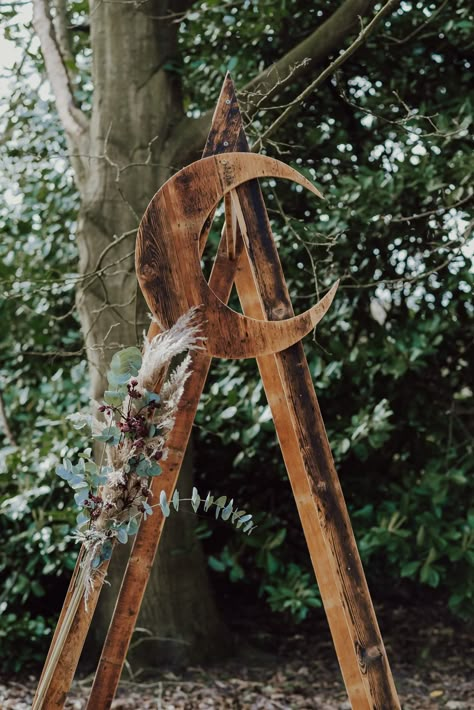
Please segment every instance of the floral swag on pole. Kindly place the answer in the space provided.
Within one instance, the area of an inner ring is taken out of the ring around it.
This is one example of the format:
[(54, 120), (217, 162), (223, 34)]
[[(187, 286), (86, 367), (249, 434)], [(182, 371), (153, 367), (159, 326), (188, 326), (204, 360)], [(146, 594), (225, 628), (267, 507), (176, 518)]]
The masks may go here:
[[(69, 415), (76, 429), (89, 426), (94, 440), (104, 444), (99, 462), (92, 461), (92, 448), (85, 449), (76, 465), (66, 458), (55, 472), (75, 490), (74, 500), (81, 510), (78, 516), (76, 537), (84, 546), (83, 572), (85, 576), (85, 602), (93, 586), (95, 573), (104, 561), (110, 559), (115, 542), (125, 543), (137, 532), (140, 519), (152, 514), (150, 478), (161, 475), (161, 464), (167, 457), (166, 441), (174, 426), (179, 403), (187, 380), (191, 374), (192, 351), (201, 350), (204, 338), (200, 334), (199, 309), (193, 308), (179, 319), (173, 327), (148, 340), (145, 336), (143, 354), (137, 347), (130, 347), (114, 354), (108, 375), (109, 390), (104, 393), (104, 403), (97, 407), (103, 417), (79, 413)], [(205, 512), (213, 505), (216, 509), (215, 513), (250, 534), (254, 527), (252, 515), (233, 507), (233, 501), (222, 497), (216, 499), (209, 493), (204, 502)], [(170, 502), (162, 490), (158, 504), (166, 518), (170, 513), (170, 505), (178, 511), (180, 502), (179, 492), (175, 491)], [(191, 506), (196, 513), (201, 502), (197, 488), (192, 489)], [(172, 359), (187, 352), (180, 363), (170, 371)]]

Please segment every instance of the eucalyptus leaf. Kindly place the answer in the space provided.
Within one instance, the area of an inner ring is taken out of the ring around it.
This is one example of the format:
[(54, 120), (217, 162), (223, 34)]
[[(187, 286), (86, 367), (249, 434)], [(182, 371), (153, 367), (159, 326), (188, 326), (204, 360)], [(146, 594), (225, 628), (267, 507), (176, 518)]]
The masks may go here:
[(90, 522), (90, 516), (86, 510), (83, 510), (77, 515), (76, 520), (77, 525), (79, 528)]
[(179, 493), (177, 489), (176, 488), (173, 494), (172, 501), (173, 506), (177, 512), (178, 510), (179, 512), (179, 508), (180, 498)]
[(87, 486), (86, 486), (77, 491), (74, 496), (74, 500), (77, 506), (82, 506), (84, 502), (89, 496), (89, 490)]
[(149, 502), (144, 501), (143, 504), (144, 511), (143, 516), (145, 521), (146, 520), (148, 516), (149, 516), (153, 514), (153, 510), (149, 504), (147, 503)]
[(151, 463), (148, 459), (144, 458), (142, 458), (138, 464), (136, 468), (136, 472), (138, 475), (146, 477), (150, 475)]
[(106, 540), (102, 546), (100, 554), (101, 558), (102, 561), (106, 561), (110, 559), (112, 555), (113, 549), (113, 545), (111, 541), (110, 540)]
[(120, 392), (116, 390), (105, 390), (103, 398), (105, 403), (115, 407), (121, 407), (123, 403), (124, 395)]
[(249, 534), (254, 527), (253, 522), (251, 519), (250, 521), (246, 523), (243, 527), (243, 531), (244, 533), (248, 532), (249, 532)]
[(72, 474), (71, 478), (69, 480), (69, 485), (75, 490), (80, 489), (85, 487), (87, 489), (89, 488), (88, 484), (85, 480), (85, 476), (78, 474), (74, 473), (76, 474)]
[(99, 434), (93, 436), (94, 439), (100, 442), (106, 443), (112, 446), (116, 446), (119, 442), (121, 437), (121, 433), (117, 426), (112, 425), (107, 427)]
[(201, 500), (201, 499), (197, 490), (194, 486), (192, 492), (191, 501), (191, 505), (193, 509), (194, 512), (197, 513)]
[(127, 528), (127, 532), (129, 536), (134, 536), (137, 532), (139, 527), (139, 523), (137, 517), (133, 517), (128, 521)]
[(170, 508), (167, 499), (166, 493), (163, 489), (160, 493), (160, 499), (159, 504), (164, 516), (167, 517), (170, 515)]
[(245, 511), (236, 509), (232, 514), (232, 517), (231, 522), (234, 524), (238, 518), (243, 517), (241, 516), (245, 515)]
[(110, 371), (107, 376), (108, 381), (110, 386), (114, 388), (114, 391), (121, 392), (125, 396), (127, 392), (127, 385), (130, 379), (130, 375), (128, 372), (124, 373), (118, 373)]
[(132, 346), (119, 351), (114, 354), (111, 361), (110, 367), (111, 373), (128, 374), (129, 378), (137, 375), (142, 362), (142, 356), (140, 350), (137, 348)]
[(232, 513), (233, 507), (233, 500), (232, 498), (229, 502), (222, 510), (221, 516), (222, 520), (227, 521), (230, 517)]
[(246, 514), (241, 517), (238, 520), (236, 524), (236, 528), (238, 529), (239, 528), (244, 524), (251, 520), (252, 518), (252, 514)]
[(69, 481), (73, 475), (71, 471), (63, 466), (59, 464), (56, 468), (56, 474), (61, 478), (64, 480)]
[(160, 402), (161, 398), (159, 394), (154, 392), (151, 392), (147, 390), (146, 389), (143, 395), (143, 404), (146, 405), (150, 404), (152, 401), (155, 402)]
[(128, 534), (126, 528), (121, 526), (122, 527), (117, 528), (116, 531), (116, 536), (118, 541), (123, 544), (126, 544), (128, 540)]
[(155, 477), (161, 475), (162, 471), (162, 467), (155, 461), (152, 461), (150, 466), (148, 475), (152, 477)]
[(204, 511), (207, 512), (211, 506), (213, 502), (214, 498), (209, 491), (208, 493), (204, 503)]

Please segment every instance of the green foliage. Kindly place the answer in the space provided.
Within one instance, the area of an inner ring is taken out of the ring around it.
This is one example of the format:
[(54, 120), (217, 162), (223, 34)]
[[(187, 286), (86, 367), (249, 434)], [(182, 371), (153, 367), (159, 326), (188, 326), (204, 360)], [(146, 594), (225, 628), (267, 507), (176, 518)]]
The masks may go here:
[(300, 622), (306, 618), (308, 613), (311, 608), (318, 608), (322, 606), (318, 593), (311, 575), (307, 572), (303, 572), (299, 566), (290, 563), (285, 576), (277, 579), (275, 585), (266, 585), (265, 590), (268, 595), (268, 601), (272, 610), (280, 612), (289, 612), (293, 618)]
[[(316, 300), (317, 294), (341, 276), (341, 285), (332, 308), (305, 347), (370, 584), (397, 590), (403, 583), (425, 594), (434, 588), (458, 615), (473, 615), (474, 564), (472, 376), (469, 368), (473, 335), (472, 276), (469, 211), (472, 206), (473, 151), (469, 136), (473, 106), (470, 96), (472, 18), (467, 0), (454, 0), (434, 15), (432, 6), (404, 1), (382, 29), (282, 127), (265, 150), (303, 171), (326, 194), (324, 204), (296, 188), (262, 182), (292, 299), (298, 313)], [(52, 471), (62, 459), (76, 460), (81, 432), (72, 431), (63, 418), (88, 404), (79, 325), (73, 308), (77, 253), (74, 238), (78, 198), (67, 161), (65, 141), (44, 80), (42, 60), (12, 6), (2, 10), (4, 30), (23, 50), (9, 105), (0, 118), (4, 135), (0, 160), (0, 280), (5, 297), (1, 301), (0, 382), (6, 413), (17, 447), (5, 437), (0, 441), (0, 531), (3, 543), (0, 555), (0, 657), (4, 665), (14, 654), (22, 663), (43, 656), (52, 610), (58, 611), (65, 591), (65, 570), (73, 565), (72, 544), (63, 540), (76, 521), (65, 485)], [(273, 430), (270, 414), (254, 362), (215, 362), (199, 412), (196, 451), (201, 487), (224, 490), (238, 500), (247, 500), (266, 515), (251, 536), (234, 536), (227, 526), (211, 524), (204, 534), (211, 569), (238, 584), (253, 584), (274, 608), (303, 618), (317, 602), (305, 544)], [(332, 2), (248, 0), (236, 6), (211, 0), (191, 7), (180, 27), (181, 60), (165, 67), (182, 81), (187, 114), (196, 116), (214, 105), (225, 69), (230, 69), (239, 87), (303, 39), (335, 9)], [(83, 110), (90, 111), (90, 56), (87, 32), (70, 32), (77, 64), (74, 82)], [(259, 112), (249, 131), (255, 136), (273, 120), (279, 109)], [(70, 2), (70, 25), (86, 24), (87, 3)], [(122, 388), (119, 367), (105, 402), (116, 407)], [(291, 81), (277, 104), (292, 100), (304, 84)], [(215, 228), (208, 244), (216, 245), (219, 230)]]
[[(327, 200), (323, 204), (298, 189), (262, 180), (276, 238), (295, 309), (302, 311), (339, 276), (342, 282), (332, 307), (305, 346), (336, 461), (371, 585), (435, 589), (458, 615), (471, 616), (474, 566), (472, 500), (473, 494), (472, 377), (469, 366), (473, 329), (472, 287), (473, 264), (468, 211), (472, 203), (473, 152), (469, 132), (472, 114), (468, 36), (473, 24), (466, 3), (458, 1), (438, 14), (424, 27), (431, 11), (405, 2), (386, 24), (382, 35), (374, 35), (333, 80), (319, 90), (265, 148), (267, 152), (291, 163), (319, 185)], [(257, 582), (271, 601), (296, 560), (304, 573), (310, 568), (260, 382), (253, 363), (216, 362), (198, 417), (199, 431), (198, 455), (206, 486), (213, 487), (227, 470), (233, 495), (249, 499), (258, 508), (270, 508), (268, 524), (275, 535), (284, 525), (288, 539), (272, 553), (269, 566), (262, 566), (240, 541), (206, 539), (213, 569), (235, 581)], [(248, 2), (236, 13), (219, 4), (210, 4), (204, 29), (200, 14), (188, 17), (181, 41), (187, 47), (185, 80), (192, 112), (215, 98), (221, 69), (233, 63), (233, 75), (240, 87), (254, 74), (259, 61), (280, 56), (317, 24), (316, 18), (331, 11), (328, 3), (313, 4), (310, 11), (298, 1), (283, 5)], [(252, 127), (256, 133), (273, 120), (276, 111), (261, 111)], [(295, 83), (284, 93), (289, 101), (299, 92)], [(298, 22), (285, 24), (289, 12)], [(216, 244), (219, 229), (210, 238)]]
[[(0, 535), (2, 539), (0, 554), (0, 635), (7, 640), (0, 642), (0, 660), (2, 667), (16, 670), (27, 661), (34, 661), (44, 656), (51, 628), (67, 587), (67, 578), (74, 566), (76, 555), (70, 537), (75, 519), (64, 483), (59, 481), (54, 474), (55, 467), (62, 456), (75, 456), (78, 452), (77, 432), (72, 432), (64, 419), (69, 410), (86, 400), (84, 382), (85, 367), (81, 365), (73, 367), (67, 378), (61, 369), (50, 379), (43, 375), (39, 382), (23, 375), (16, 383), (29, 381), (28, 387), (16, 389), (12, 384), (9, 394), (25, 391), (24, 404), (11, 405), (11, 421), (19, 446), (4, 446), (0, 452)], [(12, 653), (11, 648), (21, 648), (21, 652)]]
[(33, 662), (39, 665), (44, 659), (44, 649), (49, 641), (52, 630), (51, 626), (43, 616), (37, 614), (34, 618), (27, 612), (20, 615), (13, 613), (4, 614), (0, 628), (0, 643), (2, 651), (2, 671), (18, 673)]
[(0, 390), (13, 440), (9, 440), (0, 424), (0, 655), (2, 669), (17, 671), (29, 662), (38, 662), (44, 657), (75, 559), (74, 545), (69, 538), (75, 519), (65, 486), (54, 474), (55, 465), (64, 457), (75, 457), (80, 436), (70, 428), (64, 417), (88, 404), (86, 363), (81, 360), (82, 340), (74, 310), (75, 267), (77, 256), (74, 232), (78, 198), (66, 155), (66, 144), (50, 95), (39, 72), (40, 54), (29, 47), (31, 39), (14, 7), (1, 8), (1, 23), (6, 37), (14, 40), (21, 51), (8, 84), (3, 71), (1, 89), (9, 94), (9, 105), (4, 100), (0, 117), (2, 148), (0, 155), (0, 317), (2, 324), (0, 340)]

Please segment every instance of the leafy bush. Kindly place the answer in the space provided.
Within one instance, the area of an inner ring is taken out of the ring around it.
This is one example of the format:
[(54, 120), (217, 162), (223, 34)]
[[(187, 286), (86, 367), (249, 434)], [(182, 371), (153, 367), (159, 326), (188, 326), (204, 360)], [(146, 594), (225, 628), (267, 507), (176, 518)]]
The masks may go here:
[[(0, 644), (0, 660), (2, 667), (17, 670), (27, 662), (44, 657), (50, 633), (66, 591), (68, 571), (73, 570), (77, 553), (76, 546), (68, 537), (75, 524), (75, 513), (71, 509), (68, 488), (55, 476), (55, 467), (63, 456), (77, 455), (79, 443), (77, 435), (65, 419), (65, 415), (86, 399), (85, 378), (85, 363), (72, 368), (68, 378), (61, 369), (49, 380), (44, 376), (39, 383), (29, 382), (27, 402), (36, 416), (22, 421), (22, 429), (15, 427), (18, 443), (17, 447), (4, 447), (0, 452), (0, 534), (3, 542), (0, 552), (0, 633), (6, 640)], [(22, 652), (11, 655), (11, 648), (22, 646)], [(13, 423), (17, 421), (15, 405), (11, 409)], [(32, 633), (27, 645), (22, 642), (28, 633)], [(26, 383), (23, 378), (17, 384)]]
[[(67, 535), (76, 520), (65, 485), (57, 480), (54, 470), (59, 459), (77, 452), (78, 437), (64, 418), (88, 402), (86, 364), (81, 360), (82, 341), (77, 320), (73, 315), (76, 250), (74, 242), (74, 224), (77, 201), (70, 168), (64, 158), (65, 142), (50, 102), (38, 97), (35, 65), (28, 55), (22, 63), (23, 81), (16, 82), (9, 109), (0, 118), (4, 140), (0, 164), (0, 191), (2, 198), (0, 209), (0, 277), (2, 288), (0, 315), (2, 325), (0, 359), (0, 392), (10, 435), (6, 435), (4, 423), (0, 425), (0, 637), (0, 662), (4, 670), (18, 670), (26, 664), (44, 658), (50, 634), (66, 591), (68, 572), (74, 565), (76, 553)], [(30, 41), (23, 33), (19, 43)], [(14, 35), (16, 23), (13, 19), (11, 30)]]
[[(266, 151), (289, 160), (320, 186), (327, 202), (319, 203), (302, 191), (266, 180), (262, 183), (286, 277), (297, 313), (315, 301), (318, 293), (341, 276), (341, 284), (332, 307), (305, 346), (341, 481), (371, 586), (384, 583), (393, 589), (409, 583), (416, 589), (436, 589), (457, 615), (473, 615), (472, 592), (474, 574), (472, 388), (469, 364), (473, 330), (473, 255), (468, 243), (472, 228), (466, 207), (472, 200), (473, 159), (468, 133), (473, 108), (466, 92), (468, 77), (466, 30), (470, 22), (465, 4), (457, 2), (455, 15), (442, 13), (430, 24), (431, 32), (406, 44), (374, 39), (330, 85), (305, 103), (291, 125), (283, 128)], [(234, 580), (258, 583), (260, 590), (278, 589), (295, 562), (306, 572), (310, 565), (272, 427), (270, 413), (253, 363), (216, 362), (198, 417), (198, 461), (203, 477), (211, 488), (225, 471), (230, 494), (249, 500), (254, 510), (268, 510), (268, 531), (275, 536), (282, 528), (287, 532), (285, 543), (274, 549), (275, 564), (256, 570), (250, 550), (229, 539), (220, 553), (212, 534), (206, 541), (214, 569)], [(252, 46), (254, 32), (269, 33), (281, 52), (287, 48), (285, 33), (277, 33), (285, 12), (272, 8), (272, 23), (258, 30), (255, 22), (244, 39), (227, 32), (224, 49), (237, 59), (234, 73), (241, 82), (246, 78), (245, 42)], [(417, 10), (405, 8), (392, 18), (388, 37), (408, 35), (421, 22)], [(194, 48), (190, 47), (192, 72), (201, 79), (189, 90), (212, 92), (218, 65), (192, 64)], [(218, 40), (212, 29), (223, 9), (214, 9), (198, 45), (200, 54)], [(451, 58), (436, 52), (441, 35)], [(298, 21), (312, 23), (312, 18), (302, 12)], [(295, 1), (292, 16), (297, 17), (302, 6)], [(394, 61), (387, 74), (387, 51)], [(425, 116), (436, 114), (435, 126)], [(419, 57), (426, 57), (420, 74)], [(413, 110), (397, 101), (399, 95)]]
[(10, 613), (3, 615), (2, 611), (2, 622), (0, 626), (0, 643), (2, 651), (1, 659), (3, 671), (9, 671), (18, 672), (33, 662), (40, 663), (44, 660), (44, 652), (52, 631), (51, 625), (47, 622), (43, 616), (36, 615), (33, 619), (28, 611), (20, 614)]

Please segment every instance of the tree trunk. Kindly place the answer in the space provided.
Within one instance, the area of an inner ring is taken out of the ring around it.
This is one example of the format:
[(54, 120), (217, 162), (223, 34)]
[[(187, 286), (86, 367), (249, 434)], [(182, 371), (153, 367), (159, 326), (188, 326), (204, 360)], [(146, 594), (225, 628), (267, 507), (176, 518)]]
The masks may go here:
[[(94, 94), (87, 160), (81, 159), (81, 173), (76, 169), (81, 197), (78, 232), (82, 281), (76, 298), (91, 368), (92, 396), (100, 400), (105, 385), (105, 375), (111, 356), (117, 349), (140, 341), (149, 321), (134, 271), (135, 234), (140, 218), (153, 194), (177, 166), (167, 164), (169, 154), (176, 160), (176, 149), (170, 140), (171, 130), (183, 117), (178, 75), (166, 68), (176, 53), (176, 24), (165, 22), (163, 17), (182, 9), (163, 0), (137, 4), (91, 2), (91, 35)], [(139, 665), (155, 665), (164, 661), (184, 664), (209, 659), (213, 653), (221, 655), (226, 636), (212, 597), (202, 552), (194, 534), (195, 518), (181, 513), (168, 520), (139, 620), (139, 627), (147, 630), (131, 655)], [(95, 638), (103, 638), (108, 624), (126, 556), (126, 549), (115, 556), (109, 574), (111, 589), (104, 590), (94, 629)], [(188, 455), (185, 483), (179, 483), (183, 494), (190, 486), (192, 464)]]

